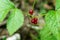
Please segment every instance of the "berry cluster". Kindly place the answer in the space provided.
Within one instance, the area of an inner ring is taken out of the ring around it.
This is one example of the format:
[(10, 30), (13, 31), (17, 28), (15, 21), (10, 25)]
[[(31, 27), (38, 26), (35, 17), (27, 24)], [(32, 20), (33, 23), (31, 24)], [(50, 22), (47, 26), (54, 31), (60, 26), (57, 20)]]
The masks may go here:
[(31, 23), (36, 24), (38, 23), (38, 19), (37, 18), (33, 18), (31, 21)]
[[(38, 18), (35, 17), (31, 19), (31, 23), (36, 24), (38, 23)], [(32, 15), (33, 15), (34, 10), (33, 12), (32, 8), (30, 11), (29, 9), (29, 14)]]

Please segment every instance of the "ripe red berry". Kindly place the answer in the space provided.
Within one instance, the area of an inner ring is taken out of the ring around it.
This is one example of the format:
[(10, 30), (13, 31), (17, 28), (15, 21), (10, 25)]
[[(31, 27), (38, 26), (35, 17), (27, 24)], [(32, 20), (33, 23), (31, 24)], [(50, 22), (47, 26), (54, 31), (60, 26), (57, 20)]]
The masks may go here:
[(36, 24), (38, 23), (38, 19), (37, 18), (33, 18), (31, 21), (31, 23)]
[(33, 10), (31, 10), (33, 9), (29, 10), (29, 14), (32, 15), (33, 15)]

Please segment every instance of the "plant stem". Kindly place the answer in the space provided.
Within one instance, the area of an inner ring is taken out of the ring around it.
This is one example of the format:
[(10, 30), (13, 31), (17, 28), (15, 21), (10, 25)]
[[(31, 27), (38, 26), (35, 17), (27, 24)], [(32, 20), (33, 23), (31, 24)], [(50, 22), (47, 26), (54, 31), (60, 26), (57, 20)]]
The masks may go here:
[(34, 10), (34, 6), (36, 2), (36, 0), (34, 0), (33, 6), (33, 10)]

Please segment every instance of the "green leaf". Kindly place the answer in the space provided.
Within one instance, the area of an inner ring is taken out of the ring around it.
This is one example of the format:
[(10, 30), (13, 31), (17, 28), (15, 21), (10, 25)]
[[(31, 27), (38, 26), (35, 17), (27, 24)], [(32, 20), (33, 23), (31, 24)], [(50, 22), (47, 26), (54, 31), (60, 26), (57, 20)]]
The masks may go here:
[(55, 35), (54, 37), (50, 30), (46, 25), (40, 32), (41, 40), (56, 40)]
[(60, 13), (59, 11), (59, 13), (56, 11), (49, 11), (45, 18), (46, 20), (46, 25), (50, 30), (53, 35), (58, 39), (56, 40), (60, 40), (60, 34), (58, 28), (59, 26), (60, 28), (60, 22), (59, 24), (60, 20), (60, 15), (59, 17)]
[(60, 9), (60, 0), (56, 0), (56, 10)]
[(2, 22), (5, 18), (11, 8), (14, 8), (14, 4), (8, 0), (0, 0), (0, 22)]
[(15, 9), (12, 10), (7, 23), (7, 28), (10, 35), (14, 34), (19, 28), (21, 28), (22, 25), (24, 21), (24, 17), (21, 10)]
[(45, 17), (45, 20), (46, 24), (44, 28), (40, 31), (41, 39), (42, 40), (60, 40), (60, 10), (56, 11), (50, 10), (52, 11), (49, 11)]

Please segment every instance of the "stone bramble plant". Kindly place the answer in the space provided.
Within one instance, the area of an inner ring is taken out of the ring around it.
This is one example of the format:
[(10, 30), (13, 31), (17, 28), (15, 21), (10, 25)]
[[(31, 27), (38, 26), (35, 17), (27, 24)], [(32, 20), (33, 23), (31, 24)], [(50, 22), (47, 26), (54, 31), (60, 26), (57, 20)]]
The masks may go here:
[[(45, 18), (45, 26), (40, 30), (36, 30), (38, 33), (39, 37), (35, 37), (36, 39), (34, 40), (60, 40), (60, 0), (56, 0), (56, 5), (55, 10), (49, 10), (47, 14), (46, 13), (44, 20)], [(10, 35), (12, 35), (20, 28), (21, 28), (24, 22), (24, 17), (22, 11), (15, 7), (14, 3), (13, 3), (9, 0), (0, 0), (0, 23), (2, 23), (6, 17), (7, 15), (8, 14), (9, 14), (9, 18), (8, 16), (6, 27), (7, 25), (7, 29)], [(30, 21), (34, 24), (37, 24), (38, 19), (36, 18), (34, 18)], [(29, 13), (31, 15), (33, 15), (33, 10), (30, 10)]]

